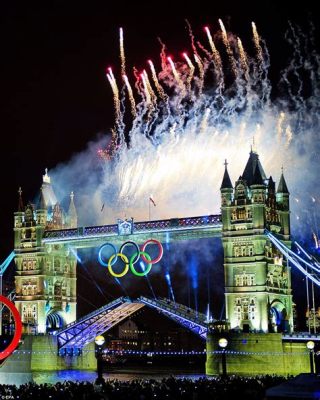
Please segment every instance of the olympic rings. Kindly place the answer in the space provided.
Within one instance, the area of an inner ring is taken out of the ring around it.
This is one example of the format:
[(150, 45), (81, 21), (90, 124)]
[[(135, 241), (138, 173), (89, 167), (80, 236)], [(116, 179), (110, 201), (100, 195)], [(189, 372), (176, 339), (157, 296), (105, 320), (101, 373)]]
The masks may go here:
[(12, 314), (13, 317), (15, 322), (15, 331), (14, 336), (11, 342), (7, 347), (7, 348), (0, 352), (0, 360), (1, 360), (7, 357), (15, 350), (19, 343), (20, 337), (21, 339), (22, 329), (22, 323), (20, 315), (17, 309), (13, 303), (6, 297), (0, 295), (0, 303), (2, 303), (7, 306)]
[[(127, 241), (122, 244), (118, 253), (115, 246), (110, 243), (106, 243), (101, 246), (98, 253), (98, 260), (101, 265), (108, 268), (110, 274), (116, 278), (122, 277), (128, 273), (129, 268), (134, 275), (139, 276), (145, 276), (151, 271), (152, 265), (158, 263), (161, 259), (163, 255), (163, 248), (161, 242), (155, 239), (149, 239), (140, 248), (136, 242), (132, 241)], [(146, 247), (152, 243), (157, 245), (159, 252), (158, 256), (152, 260), (150, 255), (146, 251)], [(119, 273), (114, 272), (112, 267), (117, 261), (119, 256), (125, 265), (123, 271)], [(112, 248), (113, 252), (108, 261), (103, 260), (102, 255), (103, 249), (108, 246)], [(142, 272), (138, 272), (134, 266), (139, 260), (141, 256), (142, 261), (147, 264), (146, 269)], [(135, 250), (134, 254), (130, 258), (129, 262), (129, 256), (125, 255), (124, 251), (129, 245), (134, 246)]]
[[(137, 276), (146, 276), (150, 271), (152, 267), (152, 264), (150, 255), (148, 253), (139, 251), (139, 253), (136, 253), (131, 257), (129, 266), (132, 273)], [(148, 261), (147, 262), (147, 268), (142, 272), (137, 272), (134, 266), (134, 263), (132, 263), (133, 260), (137, 255), (140, 256), (140, 254), (145, 257)]]
[[(153, 264), (158, 263), (161, 259), (163, 255), (163, 249), (162, 245), (158, 240), (154, 239), (148, 239), (142, 246), (142, 252), (145, 252), (145, 250), (147, 246), (149, 243), (153, 243), (157, 244), (159, 251), (159, 255), (155, 259), (150, 261), (152, 265)], [(144, 262), (148, 262), (145, 257), (143, 253), (141, 257)]]
[(117, 250), (115, 246), (113, 244), (109, 243), (105, 243), (100, 247), (98, 255), (98, 259), (100, 264), (105, 267), (109, 267), (109, 263), (105, 263), (102, 258), (102, 252), (104, 248), (108, 246), (112, 248), (114, 253), (113, 257), (114, 261), (111, 265), (111, 266), (115, 264), (117, 260)]
[[(108, 269), (111, 275), (117, 278), (122, 277), (128, 272), (129, 268), (129, 263), (128, 265), (129, 260), (128, 259), (125, 255), (121, 253), (116, 253), (118, 254), (113, 254), (109, 259), (108, 265)], [(125, 266), (124, 270), (120, 273), (115, 273), (112, 268), (112, 260), (119, 255), (123, 262), (125, 262)]]

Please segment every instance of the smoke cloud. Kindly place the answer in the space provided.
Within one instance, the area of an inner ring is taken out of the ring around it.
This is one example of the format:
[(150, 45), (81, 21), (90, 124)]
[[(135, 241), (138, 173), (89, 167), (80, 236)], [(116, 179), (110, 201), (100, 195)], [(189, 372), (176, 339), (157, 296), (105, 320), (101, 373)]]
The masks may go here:
[[(250, 57), (233, 34), (223, 35), (219, 31), (214, 35), (215, 47), (198, 44), (192, 41), (194, 55), (190, 54), (190, 63), (167, 61), (164, 44), (161, 53), (162, 70), (158, 73), (155, 87), (145, 72), (143, 80), (137, 73), (135, 85), (141, 95), (135, 92), (136, 116), (130, 126), (125, 123), (131, 107), (123, 89), (120, 108), (117, 112), (113, 135), (102, 135), (83, 152), (73, 157), (68, 164), (60, 165), (50, 172), (58, 197), (64, 198), (70, 190), (74, 190), (81, 225), (115, 223), (117, 217), (132, 217), (136, 220), (148, 220), (150, 193), (158, 206), (151, 208), (151, 219), (155, 219), (213, 214), (220, 212), (220, 195), (219, 190), (223, 173), (223, 162), (227, 158), (230, 176), (233, 182), (241, 175), (247, 160), (251, 143), (258, 153), (267, 176), (272, 175), (274, 180), (279, 181), (282, 165), (291, 196), (293, 234), (298, 235), (305, 233), (310, 234), (318, 229), (316, 209), (320, 201), (320, 189), (318, 184), (319, 146), (319, 88), (320, 58), (316, 52), (312, 29), (310, 35), (305, 35), (300, 28), (290, 24), (285, 38), (293, 52), (288, 66), (280, 73), (279, 85), (271, 84), (267, 75), (270, 62), (267, 48), (254, 27), (252, 48)], [(111, 136), (116, 138), (116, 143), (107, 144)], [(215, 50), (211, 57), (211, 47)]]

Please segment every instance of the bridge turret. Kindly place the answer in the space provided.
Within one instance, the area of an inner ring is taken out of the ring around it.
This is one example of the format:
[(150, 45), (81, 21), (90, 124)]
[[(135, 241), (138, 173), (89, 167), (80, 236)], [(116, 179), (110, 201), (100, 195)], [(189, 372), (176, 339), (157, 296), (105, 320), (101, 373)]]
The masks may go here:
[(223, 178), (222, 183), (220, 188), (221, 196), (221, 210), (223, 226), (227, 226), (229, 219), (230, 221), (230, 207), (229, 207), (231, 203), (233, 194), (233, 188), (229, 174), (227, 168), (227, 164), (228, 166), (227, 160), (224, 161), (225, 169)]
[(252, 209), (252, 214), (253, 228), (265, 230), (265, 208), (266, 186), (264, 183), (260, 170), (260, 168), (256, 168), (253, 176), (252, 183), (250, 186), (251, 195)]
[(45, 226), (47, 222), (47, 207), (45, 199), (43, 189), (43, 185), (40, 190), (40, 199), (37, 208), (36, 213), (36, 217), (37, 225), (40, 225)]
[(289, 200), (290, 194), (284, 177), (283, 170), (282, 171), (276, 195), (276, 199), (279, 211), (280, 222), (282, 229), (283, 234), (289, 238), (290, 232), (290, 205)]
[(290, 268), (282, 264), (282, 259), (276, 250), (265, 235), (265, 228), (277, 233), (280, 240), (290, 247), (289, 226), (289, 194), (283, 176), (281, 177), (277, 194), (277, 202), (275, 196), (275, 184), (271, 178), (267, 179), (257, 153), (251, 150), (247, 164), (242, 174), (236, 182), (233, 191), (231, 181), (225, 169), (223, 184), (221, 188), (222, 232), (222, 241), (224, 253), (226, 316), (232, 328), (247, 331), (265, 332), (290, 331), (293, 325), (292, 316), (292, 304)]
[[(15, 253), (16, 272), (15, 277), (16, 298), (15, 303), (20, 313), (25, 332), (32, 333), (44, 333), (49, 329), (56, 329), (67, 323), (74, 321), (76, 317), (76, 259), (69, 249), (63, 245), (46, 247), (42, 240), (45, 229), (55, 229), (65, 227), (63, 210), (57, 202), (51, 186), (51, 182), (46, 170), (40, 192), (40, 199), (35, 212), (30, 202), (24, 210), (22, 201), (21, 190), (19, 190), (19, 199), (18, 210), (14, 215)], [(51, 206), (55, 204), (52, 222), (48, 216), (48, 206)], [(71, 206), (71, 215), (74, 223), (75, 213)]]
[(24, 220), (24, 208), (22, 196), (22, 193), (21, 186), (18, 191), (19, 196), (18, 199), (18, 209), (14, 214), (14, 242), (15, 248), (20, 247), (21, 241), (22, 231), (22, 227)]
[(44, 196), (43, 185), (40, 189), (40, 197), (38, 205), (36, 211), (36, 229), (37, 245), (39, 248), (42, 246), (42, 242), (43, 234), (47, 224), (47, 215), (48, 213), (45, 198)]

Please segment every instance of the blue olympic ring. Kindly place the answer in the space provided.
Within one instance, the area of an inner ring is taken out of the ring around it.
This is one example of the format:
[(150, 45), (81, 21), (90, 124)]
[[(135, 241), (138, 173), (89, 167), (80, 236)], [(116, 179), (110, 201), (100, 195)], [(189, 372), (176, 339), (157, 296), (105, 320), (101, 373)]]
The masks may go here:
[(108, 267), (108, 263), (105, 263), (102, 258), (102, 252), (104, 248), (108, 246), (112, 248), (114, 253), (114, 256), (111, 265), (113, 265), (116, 263), (117, 259), (117, 250), (115, 246), (113, 244), (109, 243), (105, 243), (100, 247), (98, 255), (98, 260), (101, 265), (105, 267)]

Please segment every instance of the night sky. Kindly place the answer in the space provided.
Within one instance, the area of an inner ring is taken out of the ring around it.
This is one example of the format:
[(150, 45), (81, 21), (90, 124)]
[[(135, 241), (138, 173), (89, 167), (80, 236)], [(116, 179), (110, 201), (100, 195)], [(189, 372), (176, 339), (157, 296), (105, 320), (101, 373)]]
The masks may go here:
[[(66, 6), (59, 2), (51, 2), (50, 6), (35, 7), (29, 2), (22, 6), (14, 2), (9, 5), (1, 5), (0, 16), (0, 45), (1, 51), (0, 74), (1, 189), (0, 226), (0, 257), (2, 261), (13, 248), (13, 213), (16, 209), (18, 186), (22, 187), (25, 201), (34, 199), (41, 185), (42, 175), (46, 166), (50, 170), (60, 163), (67, 162), (73, 154), (85, 149), (88, 142), (95, 139), (98, 135), (108, 133), (113, 124), (114, 116), (111, 90), (105, 76), (105, 68), (110, 65), (119, 70), (118, 38), (119, 26), (124, 27), (127, 65), (134, 65), (139, 69), (144, 67), (148, 57), (159, 63), (160, 46), (157, 40), (158, 35), (165, 42), (170, 52), (178, 57), (182, 50), (191, 48), (184, 19), (188, 18), (196, 34), (204, 39), (203, 28), (207, 23), (213, 32), (218, 29), (218, 18), (222, 18), (227, 28), (241, 37), (245, 44), (251, 40), (251, 20), (255, 21), (262, 37), (266, 40), (271, 56), (270, 78), (275, 80), (288, 55), (283, 38), (289, 18), (306, 29), (309, 18), (317, 25), (319, 18), (310, 2), (295, 8), (283, 4), (280, 9), (277, 2), (228, 2), (228, 6), (217, 6), (215, 1), (210, 8), (206, 7), (194, 9), (186, 4), (181, 8), (161, 2), (152, 2), (141, 7), (137, 4), (117, 10), (90, 1), (90, 7)], [(221, 297), (222, 271), (220, 266), (220, 276), (216, 280), (216, 295), (221, 299), (216, 301), (216, 312), (221, 309), (222, 301)], [(105, 301), (97, 296), (92, 303), (102, 305)], [(112, 295), (122, 295), (117, 288)], [(89, 311), (87, 302), (82, 310)], [(98, 275), (98, 282), (102, 282)]]

